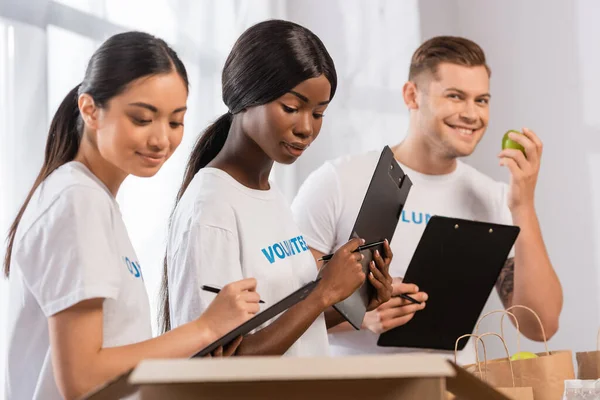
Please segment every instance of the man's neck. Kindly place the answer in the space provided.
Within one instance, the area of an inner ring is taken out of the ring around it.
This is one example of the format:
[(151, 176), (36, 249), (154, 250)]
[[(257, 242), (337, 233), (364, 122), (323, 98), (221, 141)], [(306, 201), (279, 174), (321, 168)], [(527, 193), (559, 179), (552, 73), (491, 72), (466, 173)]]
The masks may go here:
[(457, 159), (453, 157), (449, 157), (444, 155), (431, 146), (425, 140), (421, 139), (414, 134), (409, 134), (404, 141), (392, 147), (392, 150), (396, 159), (409, 168), (417, 172), (428, 175), (443, 175), (451, 173), (457, 168)]

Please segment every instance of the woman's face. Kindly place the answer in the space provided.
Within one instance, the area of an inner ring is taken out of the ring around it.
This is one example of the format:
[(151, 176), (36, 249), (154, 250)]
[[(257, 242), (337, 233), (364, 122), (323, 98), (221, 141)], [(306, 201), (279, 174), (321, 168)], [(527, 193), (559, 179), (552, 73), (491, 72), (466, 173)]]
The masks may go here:
[(296, 161), (319, 134), (323, 120), (323, 114), (329, 103), (331, 92), (331, 85), (329, 81), (323, 74), (318, 77), (307, 79), (279, 98), (267, 104), (248, 108), (242, 116), (242, 129), (273, 161), (284, 164), (290, 164)]
[[(170, 157), (181, 142), (183, 134), (183, 123), (188, 93), (185, 83), (177, 73), (174, 71), (169, 73), (144, 77), (130, 83), (123, 92), (109, 100), (104, 108), (95, 108), (93, 118), (83, 118), (93, 134), (87, 135), (102, 158), (125, 173), (143, 177), (154, 176), (165, 162)], [(82, 99), (80, 99), (80, 110), (82, 107)]]

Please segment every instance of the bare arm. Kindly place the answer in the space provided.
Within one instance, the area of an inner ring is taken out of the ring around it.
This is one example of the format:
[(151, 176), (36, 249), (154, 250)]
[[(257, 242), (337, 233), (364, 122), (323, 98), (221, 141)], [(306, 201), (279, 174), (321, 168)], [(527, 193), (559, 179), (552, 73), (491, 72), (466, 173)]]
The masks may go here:
[[(339, 312), (332, 307), (328, 307), (324, 313), (326, 324), (328, 331), (342, 331), (355, 330), (344, 318)], [(315, 259), (318, 269), (322, 262), (318, 261), (326, 254), (319, 251), (309, 247), (312, 254)], [(333, 328), (333, 330), (330, 329)]]
[(353, 239), (337, 251), (333, 259), (328, 263), (328, 267), (323, 270), (319, 284), (307, 298), (289, 309), (280, 317), (270, 325), (251, 335), (246, 336), (237, 351), (237, 355), (282, 355), (297, 341), (317, 318), (322, 313), (332, 305), (347, 297), (361, 285), (365, 278), (360, 261), (361, 253), (352, 253), (362, 241)]
[(133, 344), (103, 349), (103, 299), (99, 298), (85, 300), (49, 318), (49, 331), (53, 368), (57, 385), (63, 397), (67, 399), (78, 398), (105, 382), (133, 369), (141, 360), (153, 358), (178, 358), (191, 356), (233, 328), (251, 317), (259, 308), (258, 303), (259, 297), (256, 292), (245, 291), (257, 284), (253, 278), (228, 285), (200, 318), (156, 338)]
[[(560, 312), (562, 308), (563, 300), (562, 288), (550, 261), (544, 245), (535, 211), (533, 209), (523, 216), (513, 214), (514, 223), (522, 228), (516, 244), (515, 257), (508, 259), (501, 273), (496, 286), (498, 293), (505, 308), (515, 305), (524, 305), (534, 310), (539, 315), (548, 338), (552, 337), (558, 329)], [(519, 324), (523, 334), (530, 339), (539, 341), (544, 340), (537, 320), (529, 311), (521, 309), (514, 309), (513, 311), (519, 320)]]
[[(278, 320), (244, 341), (238, 354), (243, 354), (246, 348), (252, 348), (251, 354), (283, 354), (308, 328), (317, 317), (325, 310), (326, 322), (327, 327), (342, 323), (345, 319), (330, 306), (351, 294), (354, 290), (343, 296), (337, 296), (326, 293), (331, 289), (326, 285), (320, 285), (307, 299), (290, 309)], [(384, 247), (386, 251), (386, 257), (385, 261), (376, 251), (370, 265), (369, 281), (377, 291), (367, 308), (372, 310), (390, 299), (392, 291), (392, 279), (389, 275), (389, 266), (392, 256), (388, 242)], [(357, 274), (362, 277), (355, 289), (365, 282), (361, 264), (357, 264)], [(363, 258), (359, 253), (345, 255), (353, 260), (358, 257)], [(339, 270), (339, 273), (346, 275), (352, 273), (350, 269)], [(327, 274), (330, 267), (323, 267), (323, 274)], [(342, 280), (338, 275), (337, 280)]]
[(240, 345), (237, 350), (237, 355), (283, 355), (306, 331), (323, 311), (326, 307), (327, 301), (321, 290), (316, 289), (304, 300), (289, 309), (275, 321), (266, 327), (255, 333), (246, 336)]
[(50, 339), (52, 351), (52, 360), (58, 386), (63, 396), (68, 399), (77, 398), (103, 383), (135, 367), (141, 360), (151, 358), (165, 358), (188, 357), (218, 338), (210, 329), (203, 329), (195, 322), (189, 323), (160, 337), (131, 345), (109, 348), (102, 348), (103, 336), (102, 332), (103, 318), (103, 299), (90, 299), (82, 302), (49, 318)]
[[(499, 154), (500, 163), (509, 169), (511, 176), (507, 200), (514, 224), (520, 227), (521, 231), (515, 245), (515, 259), (507, 261), (498, 283), (498, 291), (505, 307), (516, 305), (523, 305), (533, 309), (539, 316), (549, 338), (556, 333), (563, 302), (562, 288), (546, 251), (534, 205), (534, 196), (541, 160), (543, 146), (541, 141), (533, 131), (524, 128), (522, 134), (510, 133), (510, 138), (523, 146), (525, 153), (514, 149), (505, 149)], [(519, 324), (524, 335), (533, 340), (543, 340), (539, 324), (533, 315), (526, 310), (515, 308), (515, 313), (519, 320)]]
[[(389, 244), (386, 239), (384, 246), (384, 256), (383, 258), (377, 249), (373, 254), (373, 259), (369, 265), (370, 272), (368, 276), (369, 281), (376, 291), (370, 300), (370, 302), (367, 306), (367, 313), (364, 320), (368, 320), (374, 311), (379, 317), (378, 309), (388, 303), (394, 293), (393, 280), (389, 273), (389, 270), (393, 255), (392, 251)], [(326, 325), (328, 330), (332, 332), (337, 331), (346, 331), (354, 329), (333, 307), (329, 307), (325, 312)], [(324, 255), (320, 252), (311, 248), (311, 252), (317, 263), (318, 268), (322, 268), (319, 259)], [(362, 328), (366, 327), (365, 323), (363, 320)], [(384, 325), (389, 325), (387, 320)], [(400, 294), (397, 291), (396, 295)]]

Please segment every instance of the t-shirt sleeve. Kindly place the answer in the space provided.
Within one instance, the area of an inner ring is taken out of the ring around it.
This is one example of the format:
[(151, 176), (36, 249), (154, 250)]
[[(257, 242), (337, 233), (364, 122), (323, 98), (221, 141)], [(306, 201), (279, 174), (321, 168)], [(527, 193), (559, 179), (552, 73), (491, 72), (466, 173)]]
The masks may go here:
[(13, 257), (18, 260), (20, 271), (26, 284), (38, 302), (45, 315), (49, 317), (84, 300), (94, 298), (117, 298), (119, 291), (121, 276), (119, 272), (119, 256), (117, 252), (112, 219), (113, 208), (105, 193), (98, 189), (76, 186), (67, 189), (56, 200), (28, 230), (19, 242)]
[(217, 295), (201, 289), (202, 285), (208, 285), (220, 288), (231, 282), (238, 281), (245, 278), (242, 270), (240, 256), (239, 241), (234, 230), (200, 221), (194, 221), (183, 235), (179, 245), (170, 258), (169, 286), (170, 310), (172, 327), (176, 327), (191, 321), (199, 317)]
[(330, 253), (335, 248), (337, 226), (341, 210), (341, 190), (339, 180), (334, 168), (330, 163), (326, 163), (311, 174), (302, 185), (292, 204), (294, 219), (301, 231), (308, 245), (312, 248), (323, 253)]

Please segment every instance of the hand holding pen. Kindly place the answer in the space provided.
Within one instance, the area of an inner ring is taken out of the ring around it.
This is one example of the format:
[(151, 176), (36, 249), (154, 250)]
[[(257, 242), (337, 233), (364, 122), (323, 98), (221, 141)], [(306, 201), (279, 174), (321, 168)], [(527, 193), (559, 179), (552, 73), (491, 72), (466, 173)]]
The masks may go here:
[[(386, 240), (379, 241), (370, 243), (359, 246), (354, 252), (359, 252), (386, 244)], [(396, 293), (395, 296), (400, 297), (406, 300), (411, 302), (411, 303), (420, 305), (421, 302), (403, 293)], [(317, 261), (324, 261), (324, 262), (328, 261), (332, 258), (334, 254), (326, 254)]]
[[(217, 294), (220, 293), (221, 289), (221, 288), (215, 286), (207, 285), (202, 285), (201, 288), (202, 290), (210, 292)], [(263, 304), (265, 303), (263, 300), (259, 300), (259, 303)]]
[[(364, 250), (379, 246), (384, 244), (385, 240), (381, 241), (380, 241), (367, 244), (359, 246), (354, 252), (360, 252)], [(328, 254), (326, 255), (325, 255), (316, 261), (329, 261), (335, 255), (333, 254)]]

